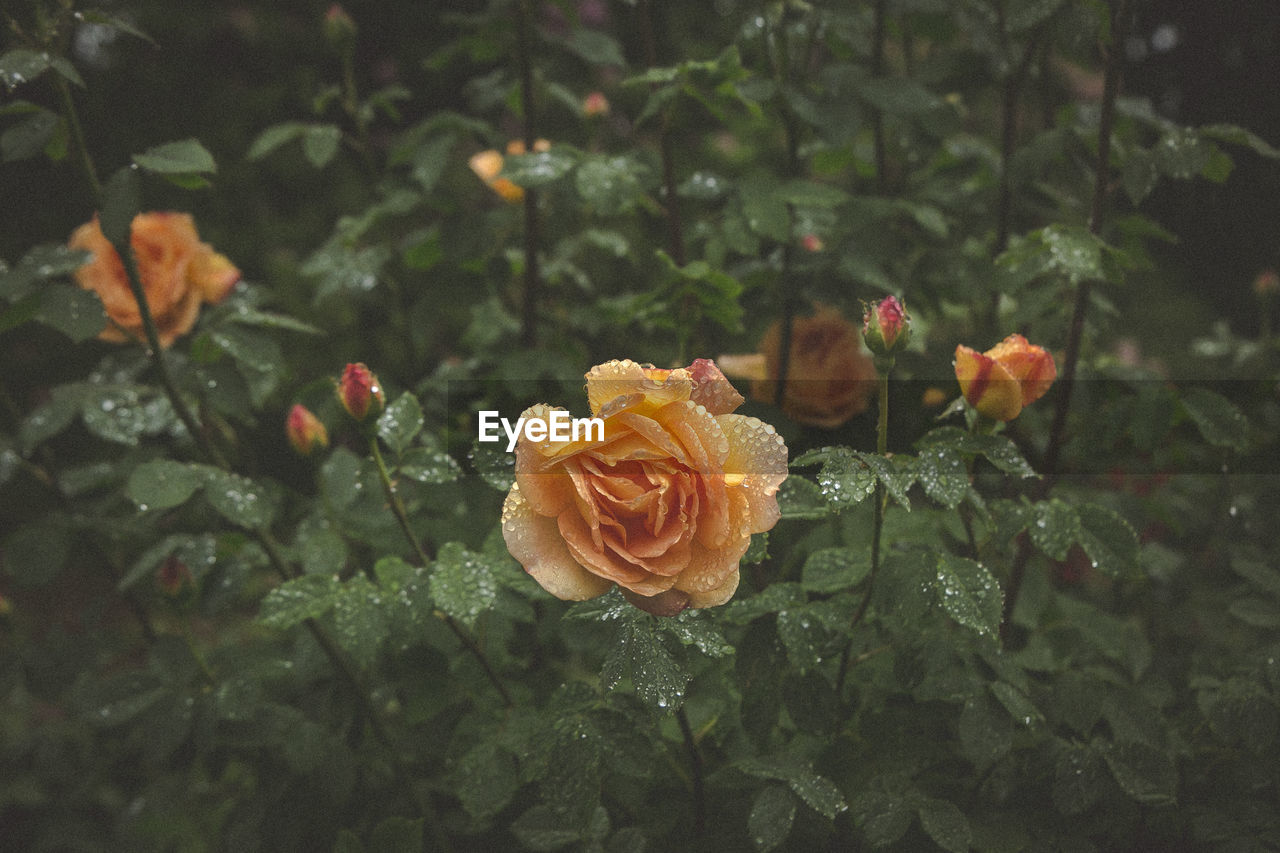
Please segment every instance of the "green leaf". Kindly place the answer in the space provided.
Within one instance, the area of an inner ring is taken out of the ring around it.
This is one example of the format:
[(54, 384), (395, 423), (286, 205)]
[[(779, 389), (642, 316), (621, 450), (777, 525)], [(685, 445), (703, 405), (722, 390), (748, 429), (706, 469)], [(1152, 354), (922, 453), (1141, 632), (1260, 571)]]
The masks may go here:
[(749, 758), (738, 763), (739, 769), (752, 776), (785, 782), (797, 796), (811, 808), (828, 819), (833, 819), (849, 807), (838, 787), (827, 778), (814, 772), (810, 764), (794, 756), (784, 755), (771, 758)]
[(1101, 799), (1111, 785), (1107, 777), (1107, 766), (1101, 755), (1092, 746), (1072, 746), (1063, 748), (1055, 763), (1052, 797), (1055, 806), (1063, 815), (1073, 815), (1085, 812)]
[(102, 195), (102, 205), (99, 216), (99, 223), (104, 236), (116, 247), (129, 246), (133, 219), (140, 209), (141, 203), (141, 182), (136, 167), (126, 166), (116, 171), (104, 185)]
[(208, 174), (216, 172), (216, 164), (213, 157), (197, 139), (187, 139), (153, 147), (141, 154), (133, 154), (133, 161), (140, 167), (150, 172), (163, 175), (186, 174)]
[(598, 30), (582, 28), (575, 28), (564, 43), (569, 49), (592, 65), (601, 66), (615, 66), (622, 67), (626, 65), (619, 42), (611, 36)]
[(872, 471), (896, 503), (910, 512), (910, 504), (907, 493), (911, 486), (915, 475), (913, 468), (904, 457), (901, 462), (875, 453), (859, 452), (855, 455)]
[(209, 331), (209, 338), (221, 350), (233, 359), (249, 390), (251, 399), (256, 406), (263, 406), (279, 385), (287, 370), (284, 352), (276, 338), (256, 328), (230, 324), (223, 324)]
[(1243, 145), (1249, 148), (1259, 155), (1272, 159), (1280, 159), (1280, 150), (1272, 146), (1255, 134), (1243, 128), (1229, 124), (1216, 124), (1201, 127), (1197, 130), (1201, 136), (1229, 143)]
[(786, 202), (801, 207), (826, 208), (834, 208), (850, 200), (852, 196), (847, 192), (836, 187), (807, 180), (795, 179), (782, 185), (777, 191), (777, 196)]
[(961, 711), (958, 724), (962, 754), (972, 762), (980, 774), (1009, 752), (1012, 746), (1012, 727), (1008, 715), (998, 711), (994, 705), (985, 695), (980, 694), (967, 699)]
[(1141, 570), (1138, 564), (1141, 545), (1136, 532), (1126, 520), (1114, 512), (1095, 504), (1082, 504), (1076, 508), (1080, 527), (1078, 541), (1093, 565), (1107, 576), (1118, 578), (1141, 576)]
[(827, 517), (831, 511), (823, 492), (817, 484), (797, 475), (791, 475), (780, 486), (777, 497), (781, 518), (793, 520), (811, 519), (821, 519)]
[(870, 570), (870, 556), (865, 548), (832, 547), (816, 550), (809, 555), (803, 566), (801, 586), (806, 590), (817, 593), (831, 593), (850, 588), (862, 582)]
[(1121, 741), (1111, 745), (1105, 752), (1104, 756), (1115, 780), (1125, 792), (1139, 802), (1147, 805), (1166, 806), (1175, 803), (1178, 778), (1176, 767), (1170, 754), (1138, 741)]
[(947, 613), (960, 624), (986, 636), (994, 636), (998, 631), (1002, 617), (1003, 593), (998, 582), (985, 567), (975, 561), (949, 554), (943, 554), (938, 561), (934, 590), (939, 602)]
[(748, 819), (748, 831), (755, 849), (763, 853), (774, 849), (783, 843), (790, 833), (796, 811), (796, 802), (794, 797), (786, 788), (776, 785), (768, 785), (759, 792), (755, 798)]
[(108, 14), (100, 10), (86, 9), (75, 13), (77, 18), (84, 22), (106, 27), (136, 37), (156, 47), (156, 42), (147, 34), (127, 21)]
[(333, 125), (307, 125), (303, 130), (301, 136), (304, 156), (313, 167), (320, 169), (327, 165), (336, 156), (342, 136), (341, 128)]
[(492, 607), (497, 597), (497, 581), (485, 557), (471, 553), (459, 542), (448, 542), (441, 548), (430, 578), (430, 595), (435, 604), (448, 615), (470, 628), (481, 615)]
[(82, 414), (83, 423), (92, 433), (106, 440), (129, 446), (136, 446), (144, 435), (159, 435), (177, 426), (177, 419), (168, 398), (136, 386), (107, 386), (84, 400)]
[(367, 850), (371, 853), (421, 853), (423, 846), (423, 836), (424, 818), (389, 817), (383, 820), (374, 829)]
[(41, 292), (40, 304), (34, 319), (63, 333), (74, 343), (79, 343), (94, 337), (106, 327), (107, 321), (100, 297), (95, 292), (69, 286), (51, 286)]
[(377, 431), (380, 438), (399, 456), (409, 448), (413, 440), (422, 429), (424, 422), (423, 410), (417, 399), (410, 392), (404, 392), (386, 408), (377, 421)]
[(861, 830), (866, 843), (875, 848), (887, 846), (898, 841), (910, 828), (914, 815), (914, 811), (904, 796), (881, 791), (864, 791), (856, 797), (851, 805), (855, 823)]
[(1280, 597), (1280, 573), (1277, 569), (1262, 562), (1242, 557), (1237, 557), (1232, 560), (1231, 567), (1235, 573), (1261, 589), (1266, 591), (1275, 596)]
[(1254, 597), (1245, 597), (1232, 602), (1228, 609), (1233, 616), (1251, 626), (1266, 629), (1280, 628), (1280, 607), (1275, 602)]
[(342, 593), (342, 584), (335, 575), (305, 575), (289, 580), (269, 592), (263, 599), (258, 617), (259, 621), (270, 627), (282, 629), (290, 627), (311, 618), (317, 618), (332, 609)]
[(71, 534), (66, 525), (55, 518), (47, 516), (20, 527), (4, 539), (0, 552), (0, 562), (6, 573), (23, 586), (39, 586), (49, 583), (58, 576), (70, 555), (71, 547)]
[(917, 810), (922, 828), (942, 848), (953, 853), (968, 853), (972, 840), (972, 833), (967, 819), (957, 806), (949, 801), (931, 798), (924, 798), (918, 803)]
[(967, 457), (983, 456), (1000, 471), (1024, 478), (1037, 476), (1021, 454), (1012, 440), (1005, 436), (979, 435), (968, 432), (958, 427), (947, 426), (935, 429), (921, 438), (917, 443), (921, 448), (948, 447)]
[(1191, 388), (1181, 395), (1179, 401), (1183, 410), (1196, 426), (1204, 439), (1212, 445), (1242, 452), (1248, 448), (1248, 420), (1236, 405), (1221, 395), (1203, 388)]
[(29, 159), (47, 151), (50, 143), (58, 132), (65, 132), (65, 124), (60, 116), (48, 110), (39, 109), (16, 124), (6, 129), (0, 136), (0, 155), (5, 163)]
[(864, 79), (858, 85), (858, 95), (874, 107), (892, 115), (907, 116), (917, 116), (935, 109), (943, 103), (938, 96), (913, 79), (905, 78), (878, 77)]
[(525, 848), (539, 853), (558, 850), (580, 839), (581, 833), (575, 828), (566, 825), (566, 820), (547, 805), (537, 805), (524, 812), (511, 825), (511, 831)]
[(729, 644), (711, 616), (701, 610), (685, 610), (677, 616), (661, 619), (659, 626), (685, 646), (696, 646), (702, 653), (710, 657), (724, 657), (734, 652), (733, 646)]
[(538, 188), (554, 182), (565, 176), (578, 163), (578, 151), (567, 146), (555, 145), (549, 151), (528, 153), (521, 155), (510, 155), (504, 158), (503, 165), (500, 175), (525, 188)]
[(758, 173), (738, 181), (738, 195), (748, 227), (757, 234), (780, 243), (789, 242), (791, 234), (791, 215), (779, 184), (771, 174)]
[(1009, 683), (1002, 681), (997, 681), (990, 684), (991, 691), (1013, 719), (1025, 726), (1030, 726), (1034, 723), (1043, 721), (1043, 715), (1031, 700), (1021, 691)]
[(681, 705), (690, 676), (665, 647), (653, 624), (653, 618), (637, 610), (620, 620), (614, 646), (607, 654), (601, 672), (602, 683), (608, 688), (615, 688), (624, 679), (629, 679), (638, 696), (646, 703), (663, 711), (673, 711)]
[(124, 491), (141, 511), (170, 508), (184, 504), (206, 481), (206, 472), (203, 466), (162, 459), (158, 459), (141, 464), (131, 472)]
[(635, 208), (645, 194), (645, 185), (650, 176), (648, 167), (633, 157), (593, 155), (589, 157), (578, 167), (574, 177), (575, 186), (579, 195), (588, 206), (601, 215), (616, 215), (625, 213)]
[(964, 463), (958, 452), (949, 447), (936, 445), (921, 450), (916, 461), (916, 477), (927, 495), (950, 509), (954, 509), (963, 499), (968, 492), (969, 486), (969, 476)]
[(343, 585), (334, 602), (334, 615), (335, 635), (339, 643), (352, 657), (359, 667), (368, 668), (374, 663), (379, 646), (389, 633), (388, 621), (383, 603), (383, 594), (363, 575), (355, 575)]
[(364, 846), (357, 835), (349, 829), (344, 828), (339, 831), (335, 841), (332, 853), (367, 853)]
[(398, 470), (400, 475), (424, 484), (438, 484), (454, 482), (461, 476), (462, 470), (459, 464), (448, 454), (443, 451), (422, 447), (413, 447), (403, 453)]
[(792, 461), (791, 467), (800, 467), (820, 462), (822, 466), (817, 478), (822, 494), (833, 505), (840, 508), (862, 501), (874, 492), (876, 481), (876, 474), (861, 456), (844, 447), (829, 447), (807, 452)]
[(459, 762), (455, 770), (457, 794), (466, 812), (476, 819), (485, 820), (495, 817), (509, 803), (519, 787), (520, 777), (515, 759), (511, 754), (491, 741), (482, 741), (468, 752)]
[(45, 51), (36, 51), (18, 47), (0, 54), (0, 78), (11, 93), (19, 86), (31, 82), (52, 68), (69, 81), (83, 87), (83, 81), (70, 63), (65, 59)]
[(1062, 500), (1055, 498), (1032, 505), (1030, 519), (1027, 529), (1034, 544), (1046, 554), (1056, 560), (1065, 560), (1071, 546), (1081, 539), (1081, 521), (1074, 507)]
[(211, 506), (230, 522), (249, 530), (268, 527), (275, 515), (278, 497), (264, 484), (240, 475), (211, 468), (206, 471), (205, 496)]
[(268, 127), (257, 136), (251, 145), (246, 155), (248, 160), (260, 160), (278, 148), (299, 137), (307, 129), (304, 124), (297, 122), (285, 122)]

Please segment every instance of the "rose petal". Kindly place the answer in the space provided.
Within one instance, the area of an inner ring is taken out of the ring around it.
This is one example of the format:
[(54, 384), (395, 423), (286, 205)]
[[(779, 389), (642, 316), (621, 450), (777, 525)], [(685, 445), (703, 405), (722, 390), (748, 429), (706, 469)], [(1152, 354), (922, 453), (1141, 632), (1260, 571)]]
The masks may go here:
[(1007, 421), (1017, 417), (1022, 408), (1022, 393), (1020, 385), (1004, 366), (989, 356), (960, 344), (955, 351), (955, 373), (965, 399), (982, 415), (994, 420)]
[(772, 426), (755, 418), (730, 414), (716, 417), (728, 442), (729, 450), (724, 465), (726, 487), (730, 493), (741, 494), (745, 502), (749, 532), (756, 533), (771, 529), (780, 517), (776, 496), (777, 490), (788, 475), (787, 460), (787, 449), (783, 440)]
[(612, 585), (606, 580), (590, 573), (573, 559), (565, 542), (559, 532), (556, 520), (536, 514), (524, 499), (517, 484), (513, 486), (505, 501), (502, 516), (502, 526), (504, 539), (511, 554), (540, 585), (551, 594), (563, 600), (583, 600), (596, 597), (608, 591)]
[(713, 415), (733, 413), (744, 401), (743, 396), (734, 388), (714, 361), (707, 359), (695, 359), (688, 369), (694, 383), (693, 391), (690, 398), (693, 402), (703, 406)]

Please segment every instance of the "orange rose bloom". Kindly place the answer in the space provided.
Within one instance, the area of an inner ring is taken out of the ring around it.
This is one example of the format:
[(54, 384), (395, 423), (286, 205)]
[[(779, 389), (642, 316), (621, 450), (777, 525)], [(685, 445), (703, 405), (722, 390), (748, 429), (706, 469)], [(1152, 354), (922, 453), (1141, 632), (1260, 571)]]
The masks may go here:
[(958, 346), (955, 353), (955, 372), (964, 397), (980, 414), (993, 420), (1008, 421), (1018, 416), (1023, 408), (1044, 395), (1056, 377), (1056, 366), (1051, 354), (1041, 347), (1029, 344), (1022, 335), (1014, 334), (983, 354), (963, 345)]
[[(795, 422), (828, 428), (839, 426), (865, 410), (876, 390), (877, 373), (872, 359), (864, 350), (859, 329), (832, 306), (818, 306), (813, 316), (796, 318), (793, 322), (787, 380), (781, 407)], [(760, 402), (774, 403), (776, 395), (776, 380), (779, 375), (782, 331), (780, 320), (769, 327), (758, 346), (765, 359), (764, 376), (751, 384), (752, 397)]]
[[(498, 177), (504, 163), (504, 156), (496, 150), (489, 149), (475, 154), (469, 159), (469, 165), (473, 172), (479, 177), (495, 192), (509, 203), (519, 203), (524, 197), (524, 190), (509, 179)], [(513, 140), (506, 146), (506, 154), (514, 156), (526, 153), (525, 144), (520, 140)], [(543, 139), (535, 140), (534, 152), (545, 152), (550, 150), (550, 141)]]
[[(241, 277), (240, 271), (225, 257), (200, 240), (191, 215), (171, 212), (154, 212), (137, 214), (131, 225), (131, 245), (149, 307), (162, 346), (167, 347), (193, 327), (201, 302), (217, 303), (223, 300)], [(96, 218), (74, 230), (69, 242), (69, 248), (92, 252), (92, 258), (74, 274), (80, 286), (98, 293), (111, 323), (98, 335), (101, 340), (122, 342), (131, 338), (144, 339), (143, 325), (138, 305), (132, 294), (121, 258), (103, 234)]]
[[(753, 534), (771, 529), (780, 516), (775, 494), (787, 475), (787, 449), (772, 427), (756, 419), (731, 413), (744, 400), (711, 360), (698, 359), (686, 369), (662, 370), (623, 359), (596, 366), (586, 376), (591, 413), (604, 421), (604, 440), (532, 441), (523, 432), (516, 448), (516, 480), (503, 507), (503, 533), (509, 550), (542, 587), (563, 600), (596, 598), (618, 584), (630, 601), (654, 614), (673, 615), (688, 607), (700, 608), (721, 605), (731, 598), (739, 583), (739, 562)], [(523, 412), (524, 419), (546, 421), (549, 435), (552, 408), (539, 404)]]

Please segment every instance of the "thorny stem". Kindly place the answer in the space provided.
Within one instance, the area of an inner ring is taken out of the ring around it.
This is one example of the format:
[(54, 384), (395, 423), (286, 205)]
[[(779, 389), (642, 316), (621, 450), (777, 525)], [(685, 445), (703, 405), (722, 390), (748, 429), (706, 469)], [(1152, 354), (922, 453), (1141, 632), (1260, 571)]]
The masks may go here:
[[(1115, 0), (1112, 9), (1112, 38), (1105, 65), (1103, 98), (1099, 116), (1097, 160), (1094, 189), (1089, 222), (1089, 231), (1096, 236), (1101, 233), (1106, 207), (1110, 177), (1110, 145), (1121, 72), (1122, 48), (1128, 23), (1128, 0)], [(1077, 285), (1073, 313), (1067, 339), (1062, 371), (1058, 381), (1059, 389), (1044, 462), (1044, 474), (1037, 496), (1042, 499), (1052, 488), (1057, 479), (1060, 454), (1065, 438), (1065, 426), (1069, 413), (1092, 282), (1082, 279)], [(1007, 639), (1008, 628), (1020, 591), (1031, 552), (1030, 538), (1024, 532), (1019, 535), (1005, 599), (1000, 632), (1002, 639)]]
[(705, 796), (703, 759), (692, 730), (685, 710), (682, 706), (676, 713), (677, 719), (689, 757), (693, 795), (694, 816), (693, 839), (701, 839), (705, 830)]
[[(377, 438), (371, 436), (369, 440), (371, 453), (379, 473), (380, 480), (389, 505), (402, 531), (414, 549), (421, 565), (425, 567), (429, 566), (432, 559), (410, 526), (407, 511), (397, 491), (381, 452)], [(466, 631), (450, 616), (442, 611), (437, 610), (432, 613), (442, 620), (460, 642), (479, 663), (487, 678), (499, 694), (505, 707), (511, 708), (515, 703), (482, 650), (471, 635)]]
[[(524, 227), (524, 273), (525, 285), (523, 297), (521, 327), (521, 345), (526, 348), (536, 347), (538, 306), (541, 295), (541, 286), (538, 256), (539, 231), (537, 191), (526, 188), (523, 201)], [(518, 7), (517, 60), (519, 66), (521, 107), (523, 114), (523, 140), (527, 154), (534, 151), (535, 137), (533, 76), (531, 50), (531, 16), (528, 0), (520, 0)]]

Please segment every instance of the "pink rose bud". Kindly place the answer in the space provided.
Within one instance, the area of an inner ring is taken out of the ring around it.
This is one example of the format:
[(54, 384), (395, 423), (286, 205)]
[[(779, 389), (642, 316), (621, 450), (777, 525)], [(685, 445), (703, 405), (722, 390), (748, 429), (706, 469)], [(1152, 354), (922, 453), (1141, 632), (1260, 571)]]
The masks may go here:
[(316, 450), (326, 448), (329, 443), (327, 431), (323, 423), (309, 410), (301, 404), (295, 404), (290, 411), (286, 421), (286, 434), (290, 443), (300, 455), (307, 456)]
[(875, 305), (867, 307), (864, 316), (864, 339), (869, 349), (876, 355), (889, 355), (904, 347), (910, 333), (910, 319), (902, 303), (896, 297), (889, 295)]
[(324, 27), (325, 35), (332, 46), (341, 51), (349, 50), (354, 45), (357, 29), (355, 22), (339, 3), (333, 3), (324, 14)]
[(821, 251), (826, 247), (823, 241), (818, 235), (810, 233), (805, 235), (802, 239), (802, 245), (805, 250), (811, 252), (816, 252)]
[(174, 555), (169, 555), (156, 571), (156, 581), (161, 590), (169, 597), (177, 597), (195, 582), (188, 567)]
[(599, 116), (608, 114), (610, 109), (610, 105), (604, 94), (598, 91), (593, 91), (585, 97), (582, 105), (583, 115), (590, 117)]
[(1274, 269), (1266, 269), (1259, 274), (1255, 279), (1253, 283), (1253, 287), (1255, 294), (1260, 298), (1269, 298), (1280, 292), (1280, 277)]
[(385, 407), (385, 394), (376, 376), (362, 363), (353, 363), (347, 365), (338, 384), (338, 398), (346, 410), (356, 421), (362, 421), (371, 416), (376, 416), (382, 412)]

